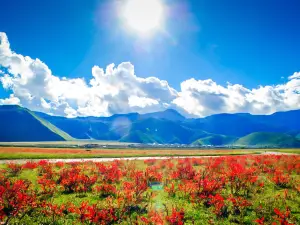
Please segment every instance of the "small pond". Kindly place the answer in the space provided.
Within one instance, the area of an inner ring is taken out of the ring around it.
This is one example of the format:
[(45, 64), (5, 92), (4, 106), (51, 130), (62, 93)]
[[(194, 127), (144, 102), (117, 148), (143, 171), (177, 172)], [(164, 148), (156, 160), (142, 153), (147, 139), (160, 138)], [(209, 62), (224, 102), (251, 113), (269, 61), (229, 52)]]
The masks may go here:
[(149, 185), (152, 190), (157, 190), (155, 191), (162, 190), (163, 190), (163, 183), (159, 182), (151, 182)]

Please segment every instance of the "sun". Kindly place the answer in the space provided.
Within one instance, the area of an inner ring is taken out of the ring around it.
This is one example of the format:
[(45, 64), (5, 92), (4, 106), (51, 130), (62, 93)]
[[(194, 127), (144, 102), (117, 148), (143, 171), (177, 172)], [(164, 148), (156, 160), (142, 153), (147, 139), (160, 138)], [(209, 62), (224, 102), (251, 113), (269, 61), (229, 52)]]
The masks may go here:
[(163, 23), (164, 11), (163, 3), (159, 0), (126, 0), (124, 7), (123, 5), (123, 10), (122, 15), (125, 22), (129, 27), (138, 32), (143, 34), (151, 32), (158, 29), (162, 27)]

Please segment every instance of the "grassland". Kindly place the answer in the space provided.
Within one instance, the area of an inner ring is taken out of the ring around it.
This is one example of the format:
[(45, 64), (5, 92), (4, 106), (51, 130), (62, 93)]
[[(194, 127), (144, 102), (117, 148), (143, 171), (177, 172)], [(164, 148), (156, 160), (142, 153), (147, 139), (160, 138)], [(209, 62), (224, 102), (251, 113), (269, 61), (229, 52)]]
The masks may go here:
[(298, 154), (300, 154), (300, 149), (274, 149), (274, 152), (283, 153)]
[[(300, 149), (190, 149), (148, 148), (143, 149), (133, 148), (128, 148), (128, 143), (112, 142), (101, 142), (97, 141), (93, 142), (87, 141), (73, 141), (69, 142), (31, 142), (9, 143), (0, 143), (0, 159), (57, 159), (100, 158), (138, 157), (171, 156), (211, 156), (234, 155), (261, 154), (270, 152), (280, 154), (300, 154)], [(88, 149), (80, 147), (85, 144), (89, 144), (94, 143), (111, 146), (115, 146), (115, 148), (104, 148)]]
[(102, 158), (125, 157), (136, 157), (163, 156), (210, 156), (233, 155), (258, 154), (264, 152), (259, 150), (247, 150), (243, 149), (231, 150), (212, 150), (214, 149), (209, 150), (173, 149), (91, 149), (84, 149), (62, 148), (50, 148), (28, 147), (0, 147), (0, 159), (52, 159), (59, 158), (57, 159), (78, 158)]

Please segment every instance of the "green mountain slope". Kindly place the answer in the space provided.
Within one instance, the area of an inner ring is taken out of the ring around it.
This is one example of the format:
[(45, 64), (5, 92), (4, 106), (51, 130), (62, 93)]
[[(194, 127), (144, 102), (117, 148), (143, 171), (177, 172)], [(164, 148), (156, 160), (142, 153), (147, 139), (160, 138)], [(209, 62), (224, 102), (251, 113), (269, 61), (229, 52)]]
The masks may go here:
[(149, 118), (147, 119), (139, 120), (133, 123), (132, 124), (130, 129), (127, 134), (124, 135), (119, 141), (134, 142), (137, 140), (141, 140), (141, 143), (154, 143), (169, 144), (173, 143), (184, 144), (189, 144), (196, 140), (191, 138), (195, 137), (199, 137), (197, 130), (193, 130), (189, 128), (187, 128), (176, 122), (163, 119)]
[(255, 132), (243, 137), (239, 139), (235, 142), (235, 145), (242, 146), (266, 146), (285, 147), (300, 147), (300, 141), (298, 140), (294, 137), (290, 135), (281, 133), (267, 132)]
[(78, 139), (88, 139), (107, 140), (111, 140), (108, 138), (115, 138), (113, 137), (106, 136), (109, 131), (109, 126), (97, 120), (97, 118), (90, 117), (88, 118), (69, 118), (53, 116), (50, 116), (46, 114), (38, 113), (34, 113), (36, 114), (40, 117), (69, 134), (73, 137), (77, 138)]
[(53, 125), (49, 122), (39, 117), (29, 110), (18, 106), (0, 106), (0, 141), (53, 141), (74, 140), (71, 136), (66, 133)]
[(210, 134), (212, 135), (202, 138), (199, 139), (194, 142), (193, 143), (193, 144), (200, 145), (229, 145), (234, 143), (237, 139), (236, 137), (232, 136), (221, 135), (215, 134)]
[(144, 134), (143, 132), (139, 131), (134, 131), (124, 136), (119, 140), (122, 142), (126, 142), (143, 143), (154, 143), (158, 141), (155, 139), (150, 135)]
[(221, 145), (229, 145), (233, 144), (245, 146), (249, 145), (258, 146), (298, 147), (300, 140), (300, 124), (298, 119), (300, 115), (300, 110), (277, 113), (270, 115), (259, 116), (244, 113), (232, 114), (223, 114), (213, 115), (205, 118), (191, 119), (187, 119), (174, 110), (168, 110), (159, 112), (144, 114), (133, 113), (125, 114), (118, 114), (108, 117), (88, 117), (68, 118), (48, 115), (43, 113), (33, 112), (27, 109), (17, 106), (0, 106), (0, 141), (45, 141), (72, 140), (72, 137), (79, 139), (105, 140), (114, 141), (146, 143), (173, 144)]

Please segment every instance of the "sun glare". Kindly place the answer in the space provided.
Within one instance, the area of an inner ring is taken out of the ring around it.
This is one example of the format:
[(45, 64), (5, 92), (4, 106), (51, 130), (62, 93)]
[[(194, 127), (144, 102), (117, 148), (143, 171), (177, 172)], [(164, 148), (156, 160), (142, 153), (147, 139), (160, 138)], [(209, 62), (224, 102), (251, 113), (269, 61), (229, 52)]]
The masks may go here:
[(163, 4), (160, 0), (126, 0), (123, 10), (123, 18), (128, 26), (133, 29), (140, 33), (144, 34), (160, 28), (162, 26), (164, 13)]

